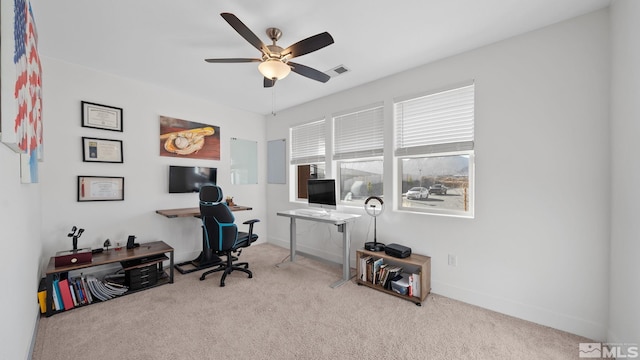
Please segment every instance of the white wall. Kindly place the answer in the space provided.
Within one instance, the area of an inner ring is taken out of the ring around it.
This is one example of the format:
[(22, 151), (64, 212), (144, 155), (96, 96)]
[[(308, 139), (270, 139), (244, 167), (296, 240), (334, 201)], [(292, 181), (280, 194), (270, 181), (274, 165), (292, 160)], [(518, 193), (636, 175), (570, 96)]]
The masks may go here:
[(0, 245), (3, 250), (2, 262), (0, 260), (0, 285), (3, 294), (0, 298), (0, 337), (2, 345), (0, 347), (0, 359), (25, 359), (29, 357), (28, 351), (35, 333), (34, 329), (39, 312), (37, 301), (37, 288), (40, 277), (38, 261), (41, 255), (41, 241), (40, 237), (41, 215), (40, 184), (20, 184), (20, 156), (4, 145), (0, 145), (0, 164), (2, 169), (0, 173), (0, 227), (2, 234), (0, 238)]
[[(609, 43), (608, 10), (603, 10), (405, 72), (287, 110), (268, 120), (267, 139), (287, 138), (289, 126), (379, 101), (385, 101), (387, 129), (391, 138), (392, 98), (426, 91), (474, 78), (476, 86), (476, 197), (475, 220), (387, 211), (378, 221), (378, 240), (387, 243), (395, 242), (410, 246), (414, 252), (431, 256), (433, 292), (542, 324), (600, 340), (606, 337), (608, 304), (609, 190)], [(331, 225), (298, 224), (298, 237), (301, 250), (336, 261), (340, 261), (341, 239)], [(275, 216), (275, 210), (304, 206), (288, 202), (288, 186), (268, 185), (269, 222), (269, 241), (288, 247), (288, 219)], [(371, 221), (365, 216), (354, 226), (351, 254), (366, 241), (372, 241)], [(385, 200), (394, 201), (398, 197), (393, 193), (392, 148), (385, 147)], [(458, 267), (447, 266), (448, 253), (458, 256)], [(360, 208), (343, 208), (346, 212), (363, 213)]]
[(640, 181), (640, 169), (637, 165), (636, 151), (640, 129), (640, 106), (638, 102), (640, 98), (640, 73), (638, 69), (640, 62), (640, 47), (637, 36), (640, 32), (640, 2), (628, 0), (616, 0), (613, 4), (611, 10), (612, 54), (612, 89), (611, 93), (612, 117), (612, 162), (611, 261), (610, 324), (608, 341), (640, 344), (640, 312), (637, 307), (640, 302), (640, 265), (637, 258), (640, 253), (640, 244), (638, 237), (640, 226), (637, 217), (640, 212), (640, 196), (636, 186)]
[[(170, 90), (83, 68), (44, 57), (45, 124), (45, 161), (41, 166), (42, 190), (42, 220), (43, 266), (56, 251), (71, 249), (71, 240), (66, 236), (73, 225), (86, 229), (77, 246), (99, 248), (108, 237), (114, 245), (116, 241), (125, 242), (128, 234), (137, 235), (137, 242), (162, 240), (174, 247), (176, 261), (188, 260), (197, 256), (201, 247), (200, 221), (195, 218), (181, 218), (169, 219), (155, 213), (157, 209), (198, 207), (198, 194), (168, 194), (168, 165), (198, 165), (218, 168), (218, 183), (227, 195), (232, 195), (238, 204), (252, 206), (255, 210), (235, 213), (237, 220), (243, 221), (252, 218), (265, 219), (266, 150), (264, 117), (216, 104), (214, 99), (207, 101), (186, 97)], [(221, 157), (220, 161), (159, 157), (159, 115), (220, 126), (221, 142)], [(230, 141), (232, 137), (258, 142), (259, 174), (257, 185), (231, 185), (230, 180)], [(77, 175), (125, 176), (125, 201), (77, 202)], [(80, 104), (81, 100), (124, 108), (123, 133), (81, 127)], [(82, 162), (81, 136), (123, 140), (124, 149), (124, 164)], [(266, 233), (266, 221), (256, 224), (256, 232)], [(265, 236), (258, 241), (267, 241)]]

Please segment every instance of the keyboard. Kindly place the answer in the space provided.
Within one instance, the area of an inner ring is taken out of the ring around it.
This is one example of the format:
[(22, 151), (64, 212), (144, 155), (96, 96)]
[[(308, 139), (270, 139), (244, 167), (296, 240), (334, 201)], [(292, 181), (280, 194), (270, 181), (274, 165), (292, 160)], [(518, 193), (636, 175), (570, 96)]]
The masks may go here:
[(325, 211), (311, 210), (301, 209), (303, 210), (296, 210), (296, 213), (300, 215), (310, 216), (315, 217), (320, 217), (329, 216), (329, 213)]

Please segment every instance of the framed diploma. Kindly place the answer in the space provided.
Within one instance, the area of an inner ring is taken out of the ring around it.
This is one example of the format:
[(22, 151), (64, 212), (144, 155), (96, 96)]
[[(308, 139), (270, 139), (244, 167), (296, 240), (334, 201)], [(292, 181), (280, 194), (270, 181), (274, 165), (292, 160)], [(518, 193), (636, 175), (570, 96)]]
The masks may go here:
[(103, 105), (82, 101), (81, 100), (82, 116), (82, 126), (85, 127), (116, 131), (123, 132), (123, 109), (121, 108)]
[(77, 202), (96, 201), (124, 201), (124, 177), (114, 177), (82, 176), (78, 176)]
[(97, 138), (82, 137), (83, 155), (83, 161), (88, 162), (123, 163), (123, 142), (119, 140), (113, 140)]

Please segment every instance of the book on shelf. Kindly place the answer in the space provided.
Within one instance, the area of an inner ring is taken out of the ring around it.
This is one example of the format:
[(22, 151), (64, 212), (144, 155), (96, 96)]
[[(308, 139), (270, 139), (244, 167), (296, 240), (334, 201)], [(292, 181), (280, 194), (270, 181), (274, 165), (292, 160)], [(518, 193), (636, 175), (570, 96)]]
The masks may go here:
[(121, 295), (128, 291), (128, 287), (124, 286), (117, 286), (110, 284), (105, 283), (94, 276), (86, 276), (86, 280), (89, 285), (89, 287), (91, 294), (102, 301), (105, 301)]
[(363, 281), (367, 281), (367, 273), (366, 268), (367, 270), (367, 264), (372, 257), (367, 255), (364, 256), (360, 256), (362, 257), (359, 259), (360, 262), (358, 278)]
[(93, 303), (93, 297), (92, 295), (85, 277), (82, 273), (80, 277), (82, 289), (85, 296), (87, 300), (88, 305), (89, 304)]
[(379, 268), (377, 277), (376, 282), (377, 285), (382, 285), (385, 274), (387, 274), (388, 270), (387, 267), (389, 267), (391, 265), (387, 263), (382, 263)]
[(76, 291), (76, 295), (79, 303), (80, 304), (82, 305), (87, 304), (86, 298), (84, 294), (84, 292), (82, 288), (81, 281), (78, 277), (74, 278), (73, 277), (74, 290)]
[(420, 298), (421, 291), (420, 286), (420, 274), (418, 273), (412, 273), (410, 279), (410, 284), (412, 292), (412, 296)]
[(70, 281), (69, 283), (69, 288), (71, 296), (71, 297), (73, 301), (74, 306), (78, 306), (79, 304), (77, 300), (77, 299), (73, 284)]
[(383, 258), (379, 258), (373, 261), (373, 263), (371, 281), (374, 285), (379, 283), (379, 276), (380, 266), (384, 263), (384, 259)]
[(69, 280), (65, 279), (58, 282), (59, 290), (62, 300), (62, 304), (64, 308), (64, 310), (68, 310), (73, 308), (74, 306), (69, 287), (68, 281)]
[(366, 263), (366, 277), (365, 281), (370, 282), (372, 282), (373, 263), (374, 260), (372, 257), (368, 259)]
[(59, 294), (59, 288), (58, 284), (59, 280), (58, 279), (54, 279), (52, 283), (52, 295), (54, 310), (61, 310), (63, 309), (62, 305), (62, 301), (61, 298)]
[(402, 273), (402, 267), (394, 265), (388, 269), (388, 272), (385, 277), (384, 281), (381, 285), (387, 290), (391, 290), (391, 283), (396, 277)]

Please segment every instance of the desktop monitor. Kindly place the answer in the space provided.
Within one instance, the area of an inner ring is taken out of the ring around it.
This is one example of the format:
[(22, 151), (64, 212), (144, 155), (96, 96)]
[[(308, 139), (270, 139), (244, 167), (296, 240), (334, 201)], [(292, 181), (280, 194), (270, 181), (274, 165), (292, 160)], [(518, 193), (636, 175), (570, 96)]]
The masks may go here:
[(198, 166), (169, 166), (169, 193), (186, 193), (199, 192), (201, 187), (207, 185), (216, 185), (217, 179), (217, 168), (204, 167)]
[(307, 184), (308, 198), (308, 203), (309, 207), (314, 207), (335, 210), (336, 208), (336, 188), (335, 179), (309, 179)]

